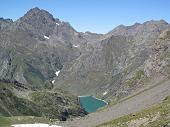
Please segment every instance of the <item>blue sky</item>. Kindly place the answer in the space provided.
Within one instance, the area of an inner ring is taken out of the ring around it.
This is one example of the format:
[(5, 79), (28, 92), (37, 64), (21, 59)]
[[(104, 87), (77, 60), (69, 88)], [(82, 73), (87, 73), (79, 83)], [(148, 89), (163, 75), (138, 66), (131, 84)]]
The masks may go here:
[(109, 31), (115, 27), (121, 24), (127, 25), (131, 25), (137, 22), (141, 23), (152, 19), (157, 20), (163, 19), (167, 21), (168, 22), (170, 22), (170, 0), (1, 0), (0, 7), (0, 17), (9, 18), (13, 19), (13, 20), (17, 19), (25, 14), (30, 8), (37, 7), (44, 9), (55, 15), (53, 16), (62, 20), (70, 22), (70, 23), (77, 31), (86, 32), (84, 31), (89, 31), (99, 33), (105, 33)]

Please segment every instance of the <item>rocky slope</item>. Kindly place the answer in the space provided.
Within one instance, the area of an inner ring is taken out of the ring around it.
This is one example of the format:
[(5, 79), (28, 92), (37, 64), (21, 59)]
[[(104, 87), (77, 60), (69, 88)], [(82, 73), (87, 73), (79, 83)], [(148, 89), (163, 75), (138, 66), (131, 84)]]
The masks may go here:
[[(149, 123), (148, 126), (151, 127), (158, 127), (155, 125), (157, 124), (161, 126), (157, 126), (162, 127), (162, 125), (166, 125), (170, 123), (169, 115), (170, 111), (169, 109), (170, 103), (168, 97), (170, 94), (170, 80), (166, 80), (158, 83), (153, 86), (136, 93), (131, 94), (133, 95), (128, 96), (117, 102), (113, 104), (108, 105), (108, 107), (98, 111), (99, 112), (91, 113), (84, 117), (79, 119), (75, 119), (71, 121), (68, 121), (63, 124), (62, 125), (61, 123), (62, 127), (94, 127), (103, 123), (104, 127), (142, 127), (142, 124), (143, 124), (144, 127), (146, 127), (147, 123)], [(156, 120), (151, 120), (157, 115), (159, 111), (159, 117), (156, 117)], [(135, 120), (137, 124), (138, 122), (138, 118), (140, 123), (141, 122), (138, 126), (135, 126)], [(159, 103), (162, 103), (165, 99), (165, 104), (163, 103), (163, 105), (159, 105)], [(131, 118), (134, 124), (127, 125), (131, 123)], [(142, 122), (144, 118), (145, 118), (147, 117), (146, 121)], [(143, 111), (141, 110), (145, 110), (145, 112), (137, 113), (138, 112)], [(154, 106), (157, 105), (158, 103), (158, 106)], [(113, 120), (113, 125), (112, 123)]]
[[(80, 46), (87, 42), (82, 38), (81, 34), (77, 32), (73, 29), (69, 23), (58, 20), (60, 19), (55, 19), (50, 13), (44, 10), (37, 8), (33, 8), (27, 12), (24, 16), (15, 21), (8, 19), (0, 18), (0, 86), (0, 116), (41, 116), (49, 118), (59, 119), (64, 120), (70, 117), (78, 116), (82, 116), (87, 113), (81, 108), (77, 97), (58, 89), (54, 91), (50, 90), (53, 88), (54, 78), (60, 71), (66, 63), (71, 62), (81, 55)], [(79, 45), (80, 47), (74, 46)]]
[(141, 111), (137, 113), (133, 113), (126, 116), (121, 117), (117, 119), (111, 121), (97, 126), (98, 127), (125, 127), (123, 126), (132, 127), (138, 127), (142, 126), (147, 127), (155, 127), (153, 126), (162, 127), (168, 127), (170, 122), (169, 116), (170, 110), (169, 112), (170, 106), (170, 97), (166, 97), (164, 101), (159, 104), (153, 106), (147, 109)]
[(0, 78), (6, 80), (17, 81), (23, 84), (31, 85), (34, 88), (38, 87), (39, 88), (44, 87), (43, 83), (47, 81), (52, 81), (55, 76), (55, 72), (61, 70), (64, 64), (72, 61), (77, 58), (80, 54), (79, 48), (72, 46), (81, 43), (85, 40), (79, 39), (81, 38), (80, 34), (75, 31), (69, 24), (70, 23), (63, 22), (58, 19), (53, 18), (51, 14), (44, 10), (41, 10), (37, 8), (34, 8), (29, 11), (21, 18), (14, 22), (10, 20), (2, 19), (0, 21), (0, 50), (1, 48), (0, 56), (1, 60), (0, 61)]
[[(168, 34), (166, 35), (166, 39), (160, 39), (160, 37), (169, 26), (169, 24), (163, 20), (157, 21), (150, 20), (142, 24), (137, 23), (132, 26), (119, 26), (112, 31), (105, 35), (100, 36), (97, 41), (91, 44), (89, 42), (86, 48), (86, 52), (85, 52), (75, 60), (64, 67), (60, 76), (56, 80), (56, 86), (72, 92), (78, 95), (82, 95), (91, 94), (102, 98), (109, 99), (107, 98), (118, 99), (128, 95), (134, 90), (145, 86), (147, 81), (152, 77), (156, 76), (160, 75), (161, 71), (156, 71), (157, 75), (153, 70), (153, 68), (161, 66), (161, 68), (168, 67), (169, 63), (167, 60), (170, 57), (167, 55), (163, 55), (167, 62), (162, 61), (158, 58), (162, 65), (151, 60), (155, 58), (155, 50), (158, 50), (158, 55), (163, 54), (168, 54), (169, 49), (168, 38)], [(168, 74), (163, 73), (163, 75), (161, 75), (164, 79)], [(156, 75), (150, 75), (151, 71)], [(157, 44), (157, 49), (154, 48)]]
[(169, 24), (163, 20), (157, 21), (152, 20), (141, 24), (137, 23), (131, 26), (127, 26), (121, 25), (106, 34), (97, 34), (88, 32), (84, 33), (78, 32), (67, 22), (60, 21), (60, 20), (53, 17), (49, 12), (37, 8), (33, 8), (27, 12), (24, 16), (15, 21), (8, 19), (0, 18), (0, 80), (7, 80), (13, 83), (18, 82), (25, 85), (23, 86), (34, 90), (52, 89), (56, 91), (60, 88), (76, 95), (85, 95), (89, 94), (105, 99), (116, 100), (128, 95), (137, 89), (144, 87), (153, 78), (157, 79), (158, 77), (165, 78), (169, 78)]

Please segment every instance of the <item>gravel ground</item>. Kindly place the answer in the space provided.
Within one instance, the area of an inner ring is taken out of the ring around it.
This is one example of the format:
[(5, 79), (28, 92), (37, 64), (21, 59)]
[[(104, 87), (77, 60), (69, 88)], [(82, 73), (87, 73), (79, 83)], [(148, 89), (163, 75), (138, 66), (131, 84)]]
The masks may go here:
[(73, 121), (68, 121), (62, 124), (63, 127), (93, 127), (102, 123), (107, 122), (125, 115), (136, 112), (149, 107), (162, 101), (166, 97), (170, 95), (170, 80), (167, 81), (159, 85), (157, 85), (151, 89), (145, 91), (131, 98), (116, 104), (110, 107), (99, 112), (92, 113), (86, 116), (86, 117), (74, 119)]

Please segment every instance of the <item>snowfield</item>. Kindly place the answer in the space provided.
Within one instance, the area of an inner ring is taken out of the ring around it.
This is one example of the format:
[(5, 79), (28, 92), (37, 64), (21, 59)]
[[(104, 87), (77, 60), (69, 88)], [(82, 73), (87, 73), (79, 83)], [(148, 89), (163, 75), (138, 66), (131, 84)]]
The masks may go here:
[(45, 40), (46, 39), (49, 39), (49, 37), (44, 35)]
[(53, 125), (44, 124), (38, 123), (40, 124), (20, 124), (12, 125), (12, 127), (61, 127), (63, 126)]

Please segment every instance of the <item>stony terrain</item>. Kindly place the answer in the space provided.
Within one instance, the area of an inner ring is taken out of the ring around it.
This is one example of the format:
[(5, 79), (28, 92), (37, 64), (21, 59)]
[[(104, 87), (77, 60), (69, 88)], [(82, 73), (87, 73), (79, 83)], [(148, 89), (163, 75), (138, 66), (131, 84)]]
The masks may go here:
[(168, 97), (160, 103), (151, 107), (151, 108), (146, 109), (136, 113), (130, 114), (126, 116), (116, 119), (106, 123), (102, 124), (96, 127), (125, 127), (123, 126), (132, 127), (138, 127), (142, 126), (147, 127), (166, 127), (170, 126), (170, 121), (169, 116), (170, 110), (170, 97)]
[[(60, 118), (65, 121), (65, 117), (59, 117), (63, 114), (67, 116), (82, 116), (87, 113), (81, 108), (76, 96), (83, 95), (93, 95), (99, 98), (104, 99), (111, 104), (116, 102), (129, 95), (134, 94), (135, 91), (139, 91), (162, 81), (169, 79), (170, 69), (170, 26), (166, 21), (162, 20), (157, 21), (153, 20), (142, 23), (136, 23), (131, 26), (120, 25), (111, 31), (105, 34), (99, 34), (88, 32), (77, 32), (69, 23), (53, 17), (50, 13), (37, 7), (30, 10), (22, 17), (15, 21), (7, 19), (0, 18), (0, 102), (0, 115), (4, 116), (27, 115), (44, 116), (50, 118)], [(80, 122), (87, 122), (89, 126), (96, 125), (95, 120), (99, 123), (106, 122), (113, 119), (132, 112), (137, 111), (162, 100), (165, 96), (169, 94), (169, 82), (155, 87), (148, 93), (146, 92), (121, 104), (117, 104), (122, 112), (116, 115), (110, 114), (110, 117), (105, 117), (112, 108), (113, 113), (117, 112), (116, 106), (106, 109), (101, 113), (91, 114), (89, 118), (95, 123), (93, 125), (88, 119)], [(127, 104), (135, 108), (132, 110), (124, 111)], [(134, 107), (137, 102), (142, 106)], [(158, 97), (155, 99), (150, 99), (153, 97)], [(150, 98), (147, 104), (147, 98)], [(80, 125), (78, 121), (76, 125)], [(103, 118), (96, 120), (99, 117)]]
[(168, 70), (169, 66), (169, 38), (168, 34), (169, 24), (163, 20), (157, 21), (152, 20), (141, 24), (135, 24), (132, 26), (119, 26), (112, 31), (107, 34), (98, 37), (97, 41), (92, 43), (88, 43), (87, 47), (85, 52), (81, 54), (78, 58), (64, 67), (60, 76), (56, 78), (55, 86), (72, 92), (78, 95), (82, 95), (91, 94), (109, 101), (116, 100), (128, 95), (135, 90), (146, 86), (147, 83), (150, 82), (153, 77), (157, 77), (166, 78), (169, 74)]
[[(156, 86), (146, 90), (138, 94), (131, 96), (124, 100), (119, 102), (116, 104), (112, 105), (105, 109), (98, 112), (92, 113), (88, 115), (85, 117), (79, 119), (75, 119), (72, 121), (65, 122), (62, 126), (67, 127), (94, 127), (100, 124), (103, 124), (102, 127), (118, 127), (120, 126), (109, 124), (104, 124), (102, 123), (108, 122), (114, 119), (133, 113), (133, 114), (144, 109), (146, 109), (154, 105), (159, 103), (164, 100), (167, 96), (170, 96), (170, 80), (166, 81), (160, 83), (162, 84), (157, 84)], [(167, 123), (169, 123), (170, 122), (169, 115), (169, 102), (165, 106), (167, 114)], [(123, 121), (118, 123), (120, 123), (121, 126), (121, 123), (123, 127)], [(158, 111), (157, 109), (153, 112), (157, 112)], [(141, 127), (139, 126), (134, 126), (137, 127)], [(128, 126), (131, 127), (133, 126)]]

